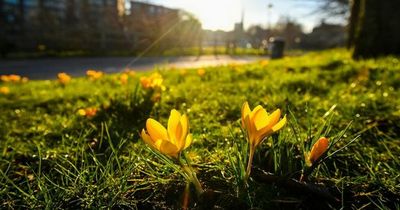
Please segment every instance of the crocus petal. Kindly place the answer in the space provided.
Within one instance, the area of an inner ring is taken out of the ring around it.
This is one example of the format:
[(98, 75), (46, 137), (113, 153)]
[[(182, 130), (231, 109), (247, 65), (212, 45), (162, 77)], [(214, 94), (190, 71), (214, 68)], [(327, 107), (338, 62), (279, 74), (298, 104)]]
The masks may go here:
[(311, 150), (311, 152), (309, 158), (310, 162), (313, 163), (318, 160), (321, 156), (322, 155), (327, 151), (329, 145), (329, 141), (327, 138), (323, 137), (321, 137), (313, 146)]
[(246, 116), (248, 116), (249, 115), (251, 111), (249, 107), (248, 102), (245, 102), (242, 106), (241, 110), (242, 122), (241, 120), (242, 124), (242, 127), (245, 128), (245, 120)]
[(155, 147), (154, 142), (151, 138), (146, 132), (143, 128), (141, 134), (141, 137), (144, 141), (145, 143), (152, 147)]
[(183, 115), (182, 116), (180, 121), (181, 129), (182, 127), (181, 133), (179, 139), (180, 142), (179, 147), (182, 148), (184, 147), (186, 143), (185, 144), (186, 140), (186, 136), (188, 135), (189, 131), (189, 123), (188, 118), (185, 114)]
[(173, 157), (177, 157), (180, 151), (175, 145), (168, 141), (159, 139), (161, 140), (157, 140), (155, 144), (156, 144), (156, 148), (162, 153)]
[(272, 127), (272, 131), (275, 132), (276, 132), (282, 128), (286, 123), (287, 122), (286, 115), (279, 121), (279, 122)]
[(250, 120), (253, 121), (254, 121), (255, 114), (261, 109), (262, 109), (264, 108), (260, 105), (257, 106), (253, 109), (249, 115), (250, 116)]
[(184, 144), (185, 144), (184, 141), (185, 136), (182, 135), (183, 130), (182, 126), (183, 125), (179, 122), (177, 126), (175, 131), (176, 141), (174, 144), (179, 148), (183, 148)]
[(168, 137), (167, 131), (164, 126), (163, 127), (160, 123), (153, 119), (149, 118), (146, 122), (146, 127), (149, 134), (151, 138), (152, 139), (154, 140), (159, 139), (166, 140), (170, 139)]
[(265, 109), (261, 108), (255, 113), (254, 117), (254, 121), (255, 127), (257, 131), (260, 130), (268, 125), (269, 125), (270, 120), (270, 116), (269, 118), (268, 114)]
[(248, 141), (249, 139), (250, 143), (252, 143), (254, 139), (255, 128), (252, 122), (251, 123), (250, 115), (247, 115), (245, 118), (244, 123), (245, 121), (245, 127), (247, 131), (248, 137)]
[(277, 131), (284, 126), (286, 122), (286, 118), (285, 118), (278, 122), (280, 115), (280, 111), (279, 109), (275, 111), (270, 115), (268, 117), (268, 125), (261, 129), (256, 132), (257, 138), (257, 145), (261, 143), (265, 138), (271, 135), (275, 132)]
[(193, 137), (192, 134), (188, 134), (190, 135), (187, 135), (185, 142), (184, 148), (182, 149), (185, 149), (191, 145)]
[(276, 110), (268, 116), (268, 120), (269, 122), (268, 126), (271, 128), (276, 125), (279, 120), (281, 113), (280, 109), (278, 109)]
[(180, 120), (181, 116), (181, 115), (177, 110), (173, 109), (174, 110), (171, 110), (170, 116), (168, 122), (168, 133), (170, 140), (172, 143), (176, 143), (178, 137), (176, 135), (176, 130)]

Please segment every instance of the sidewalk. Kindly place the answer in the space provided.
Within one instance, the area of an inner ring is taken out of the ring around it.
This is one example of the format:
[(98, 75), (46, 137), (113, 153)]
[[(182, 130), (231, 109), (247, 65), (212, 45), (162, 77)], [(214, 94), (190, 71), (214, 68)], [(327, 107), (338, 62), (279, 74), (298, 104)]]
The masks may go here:
[(107, 73), (116, 73), (128, 67), (137, 71), (141, 71), (152, 70), (155, 66), (166, 67), (198, 68), (204, 66), (210, 66), (225, 65), (231, 63), (239, 63), (241, 64), (248, 63), (267, 58), (262, 56), (236, 56), (220, 55), (216, 56), (212, 55), (208, 55), (204, 56), (162, 57), (145, 57), (141, 58), (133, 57), (106, 57), (84, 58), (52, 58), (48, 59), (0, 61), (0, 75), (7, 74), (16, 74), (26, 76), (31, 79), (55, 79), (58, 72), (65, 72), (73, 76), (81, 76), (85, 75), (86, 70), (90, 69), (101, 70)]

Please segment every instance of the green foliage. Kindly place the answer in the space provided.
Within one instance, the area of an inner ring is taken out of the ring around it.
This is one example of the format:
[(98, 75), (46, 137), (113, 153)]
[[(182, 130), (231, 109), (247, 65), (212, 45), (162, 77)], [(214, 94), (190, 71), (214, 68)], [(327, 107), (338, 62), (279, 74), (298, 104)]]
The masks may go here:
[[(190, 159), (200, 181), (205, 189), (223, 192), (223, 197), (207, 197), (206, 201), (222, 208), (229, 208), (229, 204), (238, 205), (244, 202), (247, 207), (270, 208), (325, 208), (323, 199), (314, 198), (314, 194), (297, 192), (278, 183), (261, 183), (255, 178), (251, 178), (244, 194), (239, 196), (247, 158), (247, 144), (239, 123), (241, 106), (245, 100), (254, 105), (261, 104), (268, 110), (279, 108), (288, 116), (288, 123), (282, 130), (265, 141), (256, 152), (254, 167), (284, 177), (298, 179), (304, 167), (304, 155), (320, 136), (327, 136), (335, 144), (309, 177), (311, 183), (323, 183), (332, 195), (342, 200), (333, 208), (395, 208), (400, 199), (399, 166), (400, 140), (398, 136), (400, 112), (399, 57), (386, 57), (374, 60), (353, 61), (350, 57), (350, 53), (343, 50), (333, 50), (270, 61), (266, 64), (261, 62), (247, 65), (233, 65), (205, 68), (205, 76), (199, 76), (196, 69), (188, 69), (184, 75), (179, 69), (158, 70), (163, 76), (166, 89), (162, 92), (160, 101), (153, 102), (151, 95), (140, 87), (139, 77), (149, 73), (139, 73), (124, 86), (116, 80), (118, 75), (107, 75), (96, 82), (83, 78), (73, 78), (69, 84), (62, 86), (56, 81), (30, 81), (25, 84), (0, 84), (10, 88), (10, 94), (0, 96), (0, 188), (1, 208), (81, 208), (98, 209), (103, 207), (148, 209), (153, 208), (181, 208), (185, 182), (179, 171), (162, 161), (140, 140), (139, 133), (149, 116), (165, 125), (172, 108), (188, 114), (194, 142), (184, 153)], [(97, 115), (91, 118), (80, 116), (76, 111), (87, 107), (98, 107)], [(191, 196), (190, 208), (198, 201)]]

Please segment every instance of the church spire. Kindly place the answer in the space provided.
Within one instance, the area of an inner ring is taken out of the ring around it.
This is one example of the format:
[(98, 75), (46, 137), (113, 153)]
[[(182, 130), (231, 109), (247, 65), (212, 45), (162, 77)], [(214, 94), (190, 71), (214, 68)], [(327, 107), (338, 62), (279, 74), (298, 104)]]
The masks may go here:
[(242, 5), (241, 19), (241, 23), (240, 21), (242, 28), (243, 30), (244, 28), (244, 17), (245, 13), (244, 8)]

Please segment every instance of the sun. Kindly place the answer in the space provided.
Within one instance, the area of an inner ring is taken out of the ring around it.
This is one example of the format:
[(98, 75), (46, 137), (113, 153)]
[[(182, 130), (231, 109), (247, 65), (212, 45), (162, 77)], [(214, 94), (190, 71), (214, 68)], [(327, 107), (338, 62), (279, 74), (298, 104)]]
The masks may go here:
[(192, 13), (199, 19), (202, 24), (203, 29), (216, 30), (232, 30), (234, 26), (234, 23), (240, 21), (241, 16), (242, 8), (241, 0), (200, 0), (202, 1), (194, 0), (187, 0), (182, 2), (182, 8)]

